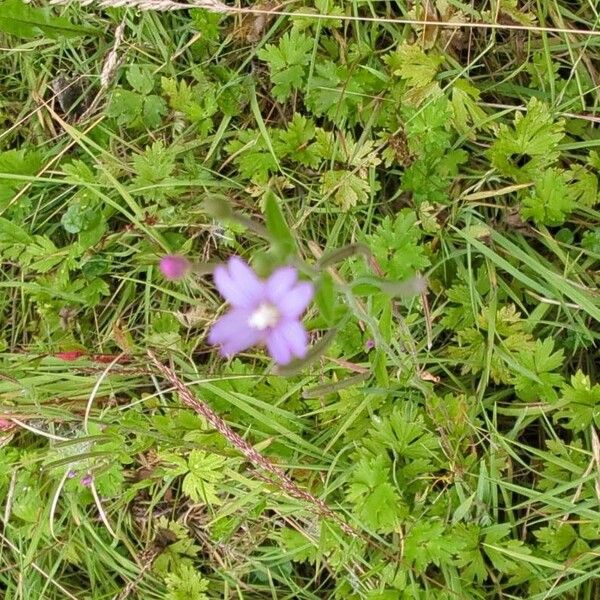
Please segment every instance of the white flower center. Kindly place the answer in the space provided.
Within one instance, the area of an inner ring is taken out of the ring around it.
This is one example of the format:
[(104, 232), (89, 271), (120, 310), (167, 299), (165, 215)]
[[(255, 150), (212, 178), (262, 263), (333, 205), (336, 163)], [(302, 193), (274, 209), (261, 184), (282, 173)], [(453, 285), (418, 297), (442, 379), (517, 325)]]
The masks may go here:
[(249, 326), (258, 330), (262, 331), (268, 328), (275, 326), (279, 320), (280, 315), (279, 312), (275, 306), (269, 303), (261, 303), (258, 307), (251, 315), (248, 321)]

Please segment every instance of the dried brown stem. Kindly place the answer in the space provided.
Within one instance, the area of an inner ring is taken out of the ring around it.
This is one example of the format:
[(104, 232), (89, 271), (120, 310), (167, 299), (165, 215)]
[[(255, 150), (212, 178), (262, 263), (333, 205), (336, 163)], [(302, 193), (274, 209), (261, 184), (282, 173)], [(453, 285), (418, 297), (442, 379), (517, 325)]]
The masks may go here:
[(178, 377), (174, 371), (159, 361), (153, 352), (149, 350), (148, 355), (156, 367), (164, 377), (177, 391), (182, 401), (199, 414), (215, 429), (219, 432), (253, 464), (268, 475), (265, 480), (275, 484), (284, 492), (293, 498), (310, 503), (321, 517), (330, 518), (339, 525), (344, 532), (355, 536), (359, 535), (321, 500), (309, 492), (299, 487), (283, 470), (261, 454), (237, 433), (209, 406), (204, 402), (195, 397), (185, 384)]
[[(519, 31), (526, 31), (540, 34), (544, 33), (578, 35), (585, 37), (600, 37), (600, 30), (515, 24), (499, 22), (457, 21), (436, 21), (425, 19), (417, 19), (389, 17), (329, 14), (279, 10), (279, 7), (268, 9), (229, 6), (217, 0), (191, 0), (187, 2), (178, 2), (174, 0), (78, 0), (82, 6), (95, 5), (105, 8), (110, 7), (122, 7), (137, 8), (141, 10), (168, 11), (200, 8), (215, 12), (227, 14), (246, 14), (276, 16), (285, 16), (299, 18), (309, 18), (321, 20), (333, 20), (353, 22), (419, 26), (432, 26), (457, 30), (461, 28), (490, 30)], [(71, 0), (50, 0), (50, 4), (68, 4)], [(284, 1), (281, 6), (289, 3)]]

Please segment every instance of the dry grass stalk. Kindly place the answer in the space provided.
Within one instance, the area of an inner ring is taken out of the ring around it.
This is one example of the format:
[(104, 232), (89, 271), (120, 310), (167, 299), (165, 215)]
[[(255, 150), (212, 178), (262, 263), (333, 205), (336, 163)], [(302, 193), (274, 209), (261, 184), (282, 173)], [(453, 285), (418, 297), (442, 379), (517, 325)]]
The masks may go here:
[(115, 39), (112, 47), (105, 60), (101, 71), (100, 80), (100, 89), (89, 106), (80, 118), (81, 122), (86, 119), (95, 112), (105, 91), (106, 91), (113, 79), (119, 65), (118, 52), (124, 37), (125, 21), (124, 18), (115, 31)]
[[(157, 11), (161, 12), (187, 9), (194, 8), (201, 8), (212, 12), (229, 13), (239, 11), (233, 7), (230, 7), (216, 0), (195, 0), (189, 3), (183, 3), (172, 0), (80, 0), (81, 6), (88, 6), (92, 4), (102, 8), (114, 8), (118, 7), (135, 8), (142, 10)], [(50, 4), (67, 4), (70, 0), (50, 0)]]
[(300, 488), (283, 470), (261, 454), (237, 433), (218, 415), (205, 403), (195, 397), (186, 386), (178, 377), (175, 372), (158, 360), (152, 351), (148, 351), (148, 355), (156, 367), (164, 377), (177, 391), (182, 401), (199, 414), (215, 429), (219, 432), (253, 464), (268, 475), (264, 480), (275, 484), (284, 492), (294, 498), (310, 503), (322, 517), (332, 519), (348, 534), (357, 535), (355, 531), (346, 523), (321, 500), (309, 492)]
[(100, 78), (101, 88), (103, 89), (107, 88), (114, 76), (118, 65), (118, 51), (123, 40), (125, 24), (125, 19), (119, 25), (115, 31), (115, 39), (112, 47), (105, 61), (102, 69)]
[[(93, 4), (103, 8), (116, 7), (136, 8), (141, 10), (164, 11), (184, 10), (194, 8), (198, 8), (226, 14), (248, 14), (272, 16), (282, 16), (326, 20), (338, 20), (348, 22), (372, 23), (426, 27), (434, 25), (438, 28), (448, 28), (455, 30), (460, 28), (489, 30), (494, 31), (524, 31), (537, 33), (579, 35), (583, 37), (600, 37), (600, 30), (515, 24), (498, 22), (462, 21), (433, 21), (429, 19), (419, 19), (370, 16), (344, 15), (287, 11), (277, 9), (247, 8), (241, 8), (227, 5), (217, 0), (193, 0), (186, 3), (182, 3), (171, 0), (78, 0), (83, 7)], [(68, 4), (71, 0), (50, 0), (50, 4)]]

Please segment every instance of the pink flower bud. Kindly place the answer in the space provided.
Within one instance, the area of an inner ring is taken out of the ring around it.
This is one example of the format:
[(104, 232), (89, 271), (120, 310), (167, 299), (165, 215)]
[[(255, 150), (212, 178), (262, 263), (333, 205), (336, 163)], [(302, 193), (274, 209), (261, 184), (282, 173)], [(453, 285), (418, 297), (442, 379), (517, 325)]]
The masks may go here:
[(161, 259), (159, 267), (164, 277), (169, 280), (174, 281), (179, 280), (186, 276), (191, 269), (191, 264), (185, 257), (176, 255), (167, 255)]

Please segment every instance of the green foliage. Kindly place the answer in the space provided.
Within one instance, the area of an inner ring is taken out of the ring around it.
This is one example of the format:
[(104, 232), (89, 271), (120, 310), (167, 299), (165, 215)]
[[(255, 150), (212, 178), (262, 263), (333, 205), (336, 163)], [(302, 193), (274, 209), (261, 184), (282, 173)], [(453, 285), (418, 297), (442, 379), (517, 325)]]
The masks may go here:
[(341, 65), (333, 61), (325, 60), (317, 64), (310, 80), (310, 86), (305, 99), (307, 105), (313, 114), (320, 117), (325, 115), (331, 122), (340, 123), (361, 121), (371, 112), (364, 110), (372, 104), (372, 97), (382, 91), (383, 83), (382, 78), (365, 69), (361, 69), (359, 65), (351, 67), (347, 65)]
[(0, 5), (0, 31), (21, 38), (34, 38), (42, 36), (54, 39), (77, 37), (98, 33), (95, 29), (73, 25), (68, 19), (51, 15), (50, 8), (41, 8), (33, 7), (20, 0), (4, 0)]
[(561, 407), (556, 416), (559, 420), (564, 421), (564, 426), (575, 431), (585, 431), (592, 425), (598, 426), (600, 422), (600, 384), (591, 385), (590, 377), (579, 371), (571, 377), (570, 384), (564, 386), (561, 397)]
[(523, 199), (521, 210), (521, 215), (526, 219), (532, 219), (539, 225), (557, 226), (563, 224), (572, 211), (579, 207), (592, 207), (598, 202), (598, 188), (597, 177), (578, 164), (570, 172), (557, 169), (547, 169), (535, 182), (534, 190)]
[(414, 568), (416, 573), (423, 574), (430, 564), (438, 566), (452, 563), (452, 557), (462, 549), (460, 542), (447, 535), (443, 522), (434, 520), (423, 520), (413, 524), (406, 534), (404, 553), (405, 558), (409, 566)]
[(444, 61), (444, 57), (436, 53), (427, 53), (417, 44), (402, 43), (397, 50), (386, 57), (386, 62), (392, 74), (404, 80), (409, 89), (405, 94), (405, 99), (414, 104), (420, 104), (429, 95), (439, 93), (439, 86), (434, 81), (439, 68)]
[(451, 183), (458, 171), (459, 166), (468, 160), (464, 150), (452, 148), (452, 134), (450, 127), (452, 116), (452, 108), (450, 103), (443, 95), (418, 109), (405, 108), (406, 134), (409, 149), (413, 158), (402, 179), (402, 186), (404, 190), (411, 193), (414, 201), (417, 205), (423, 202), (444, 203), (449, 202), (448, 191)]
[(29, 212), (30, 203), (26, 197), (17, 203), (11, 201), (14, 197), (26, 184), (27, 178), (33, 176), (41, 169), (43, 162), (43, 155), (37, 150), (8, 150), (0, 153), (0, 172), (3, 176), (0, 180), (0, 206), (9, 216), (13, 216), (17, 221)]
[[(511, 379), (510, 371), (508, 365), (514, 353), (521, 352), (531, 352), (533, 346), (530, 334), (526, 331), (522, 320), (514, 305), (507, 305), (494, 312), (489, 308), (485, 309), (477, 316), (475, 326), (462, 329), (457, 332), (456, 337), (457, 345), (448, 348), (449, 355), (461, 364), (461, 372), (477, 374), (488, 371), (495, 382), (509, 383)], [(498, 346), (495, 342), (490, 346), (490, 335), (498, 339)]]
[(132, 182), (133, 186), (132, 193), (143, 196), (148, 199), (160, 201), (177, 195), (178, 191), (172, 184), (176, 182), (173, 176), (176, 166), (174, 148), (165, 148), (162, 142), (156, 142), (146, 148), (144, 152), (133, 157), (132, 164), (135, 173), (135, 177)]
[(376, 230), (366, 238), (366, 242), (386, 277), (393, 280), (404, 280), (418, 271), (425, 269), (430, 264), (424, 246), (420, 243), (423, 237), (423, 233), (417, 224), (417, 218), (413, 210), (403, 208), (394, 219), (388, 216), (383, 219)]
[(242, 177), (258, 182), (263, 183), (268, 180), (269, 176), (278, 170), (278, 162), (265, 139), (255, 130), (247, 129), (239, 133), (239, 136), (227, 145), (227, 152), (232, 155)]
[(568, 185), (568, 176), (565, 172), (554, 169), (547, 169), (536, 182), (534, 191), (524, 199), (521, 211), (522, 216), (526, 219), (531, 218), (538, 224), (543, 224), (556, 226), (563, 224), (567, 216), (575, 206), (574, 189)]
[(143, 69), (134, 64), (128, 71), (126, 76), (132, 90), (120, 88), (113, 92), (107, 111), (108, 116), (116, 119), (119, 125), (124, 125), (134, 128), (142, 125), (151, 130), (157, 128), (160, 124), (167, 111), (166, 103), (163, 98), (152, 93), (155, 83), (151, 72), (147, 69)]
[[(593, 2), (358, 2), (311, 0), (298, 6), (259, 5), (235, 15), (207, 10), (154, 11), (0, 0), (0, 449), (0, 589), (7, 598), (146, 598), (189, 599), (407, 600), (598, 599), (600, 385), (598, 381), (600, 228), (598, 218), (597, 65), (600, 51), (591, 34), (598, 25)], [(288, 367), (273, 366), (261, 343), (225, 360), (209, 343), (208, 330), (230, 307), (215, 287), (213, 268), (235, 254), (266, 276), (281, 265), (292, 265), (315, 286), (315, 298), (302, 318), (309, 333), (309, 356)], [(194, 264), (186, 278), (169, 282), (158, 267), (164, 254), (182, 254)], [(66, 111), (56, 92), (62, 79), (74, 82), (89, 111)], [(537, 23), (580, 32), (567, 35), (537, 30)], [(496, 23), (498, 28), (465, 27), (459, 23)], [(158, 369), (149, 352), (173, 374)]]
[(216, 494), (216, 488), (215, 484), (222, 480), (224, 476), (222, 469), (225, 462), (223, 458), (213, 455), (207, 455), (204, 451), (195, 450), (189, 455), (187, 463), (189, 471), (183, 479), (182, 488), (183, 492), (196, 502), (201, 502), (209, 504), (219, 504), (220, 500)]
[(315, 137), (316, 128), (313, 120), (305, 117), (299, 114), (295, 114), (285, 131), (281, 131), (277, 137), (275, 144), (276, 153), (278, 157), (282, 158), (286, 157), (292, 161), (306, 167), (316, 168), (319, 164), (321, 159), (316, 150), (316, 145), (313, 141)]
[(535, 534), (536, 538), (541, 541), (542, 547), (549, 556), (556, 557), (560, 557), (564, 560), (569, 559), (573, 559), (582, 554), (590, 550), (588, 543), (579, 536), (576, 528), (569, 524), (570, 523), (556, 523), (549, 526), (540, 528)]
[(192, 567), (188, 565), (182, 565), (178, 568), (177, 573), (170, 573), (165, 579), (167, 586), (167, 593), (164, 600), (208, 600), (209, 596), (204, 593), (208, 588), (208, 582)]
[(519, 352), (519, 361), (527, 370), (516, 375), (514, 385), (519, 397), (526, 401), (543, 401), (553, 402), (558, 398), (557, 390), (562, 385), (564, 380), (561, 374), (552, 372), (562, 367), (564, 360), (564, 352), (562, 348), (553, 353), (554, 343), (552, 339), (548, 338), (544, 340), (537, 340), (533, 349)]
[(163, 77), (161, 81), (163, 93), (168, 99), (169, 107), (174, 111), (181, 114), (198, 128), (199, 136), (204, 137), (213, 129), (213, 116), (218, 112), (218, 105), (214, 85), (202, 76), (199, 83), (191, 84), (183, 80)]
[(351, 476), (351, 481), (347, 496), (348, 500), (354, 504), (358, 518), (370, 529), (375, 531), (388, 532), (393, 530), (397, 524), (399, 519), (406, 514), (401, 498), (390, 480), (390, 462), (383, 454), (373, 457), (363, 456), (356, 464)]
[(342, 210), (347, 211), (356, 206), (367, 202), (369, 198), (369, 192), (370, 188), (367, 181), (354, 173), (350, 171), (342, 170), (336, 170), (325, 173), (322, 179), (321, 193), (329, 197), (329, 196), (340, 206)]
[(272, 193), (267, 193), (265, 200), (265, 218), (267, 228), (273, 239), (274, 250), (279, 254), (279, 258), (283, 259), (294, 251), (295, 245), (294, 238), (286, 222), (277, 197)]
[(529, 103), (525, 113), (517, 112), (513, 126), (504, 125), (500, 127), (498, 137), (489, 150), (489, 156), (492, 164), (501, 174), (511, 178), (517, 182), (529, 182), (542, 176), (545, 168), (554, 164), (559, 156), (558, 145), (564, 136), (564, 120), (555, 121), (548, 106), (534, 97)]
[(475, 131), (479, 129), (490, 128), (490, 125), (486, 125), (486, 113), (479, 105), (478, 101), (480, 97), (480, 93), (478, 89), (465, 80), (458, 80), (453, 86), (451, 99), (454, 125), (458, 132), (472, 140), (476, 139)]
[(258, 52), (258, 57), (269, 64), (273, 86), (272, 92), (275, 98), (280, 102), (287, 100), (293, 91), (301, 89), (304, 85), (311, 52), (314, 42), (307, 36), (297, 30), (293, 29), (281, 37), (278, 44), (268, 44)]

